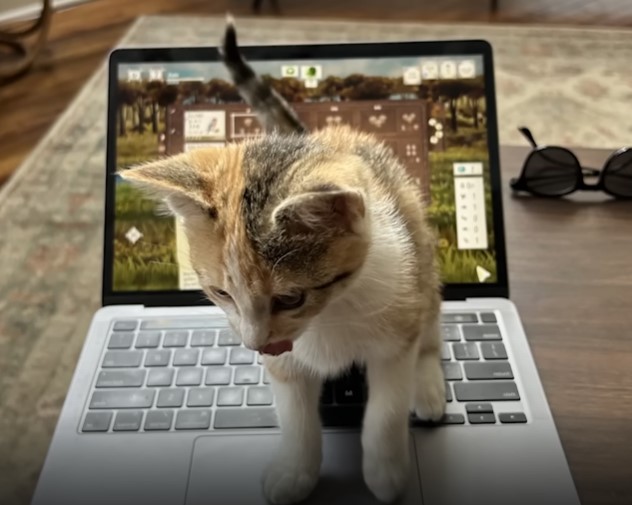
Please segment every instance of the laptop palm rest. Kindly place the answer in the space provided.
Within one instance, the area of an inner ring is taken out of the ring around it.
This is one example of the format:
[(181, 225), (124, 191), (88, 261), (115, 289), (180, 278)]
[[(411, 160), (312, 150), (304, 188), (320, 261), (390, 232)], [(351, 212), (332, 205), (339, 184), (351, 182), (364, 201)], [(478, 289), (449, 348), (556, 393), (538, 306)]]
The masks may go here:
[[(204, 436), (195, 440), (186, 501), (186, 505), (263, 505), (267, 503), (261, 491), (261, 475), (267, 464), (276, 452), (280, 438), (279, 434), (251, 435), (232, 435)], [(356, 504), (377, 505), (381, 503), (370, 493), (363, 480), (361, 461), (362, 454), (359, 433), (337, 433), (323, 433), (323, 461), (320, 480), (313, 494), (303, 504), (308, 505), (341, 505)], [(411, 439), (412, 468), (407, 493), (397, 503), (403, 505), (422, 504), (414, 446)]]

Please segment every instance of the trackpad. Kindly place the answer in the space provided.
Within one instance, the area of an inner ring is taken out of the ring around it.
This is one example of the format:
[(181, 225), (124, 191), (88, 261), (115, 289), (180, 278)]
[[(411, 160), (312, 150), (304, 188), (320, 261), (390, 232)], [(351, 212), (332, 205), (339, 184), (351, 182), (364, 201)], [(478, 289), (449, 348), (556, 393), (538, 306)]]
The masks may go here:
[[(279, 434), (253, 435), (232, 435), (202, 436), (195, 441), (186, 501), (186, 505), (263, 505), (267, 503), (262, 493), (261, 476), (266, 465), (276, 453), (280, 438)], [(381, 504), (368, 490), (362, 478), (360, 435), (353, 433), (324, 433), (323, 438), (323, 462), (320, 481), (312, 495), (304, 503), (308, 505), (324, 504), (329, 505), (368, 504), (375, 505)], [(399, 504), (422, 504), (414, 447), (411, 440), (411, 472), (407, 492)]]

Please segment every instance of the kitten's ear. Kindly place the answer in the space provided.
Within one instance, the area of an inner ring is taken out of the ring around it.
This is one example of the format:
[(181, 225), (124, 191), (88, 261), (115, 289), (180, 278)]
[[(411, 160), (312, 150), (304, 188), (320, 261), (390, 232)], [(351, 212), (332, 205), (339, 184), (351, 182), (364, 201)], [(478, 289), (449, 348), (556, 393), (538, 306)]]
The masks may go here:
[(345, 189), (329, 185), (322, 188), (314, 188), (314, 190), (291, 197), (282, 202), (273, 212), (272, 217), (275, 224), (283, 227), (290, 233), (307, 233), (325, 230), (330, 230), (338, 232), (359, 234), (363, 233), (366, 212), (364, 197), (361, 192), (353, 189)]
[[(213, 183), (211, 175), (213, 171), (200, 169), (200, 162), (188, 153), (182, 154), (136, 166), (118, 173), (121, 177), (138, 187), (150, 197), (165, 201), (171, 211), (175, 214), (187, 217), (191, 215), (210, 211), (213, 207), (208, 197), (212, 192)], [(213, 154), (209, 152), (205, 159), (209, 164), (213, 165)]]

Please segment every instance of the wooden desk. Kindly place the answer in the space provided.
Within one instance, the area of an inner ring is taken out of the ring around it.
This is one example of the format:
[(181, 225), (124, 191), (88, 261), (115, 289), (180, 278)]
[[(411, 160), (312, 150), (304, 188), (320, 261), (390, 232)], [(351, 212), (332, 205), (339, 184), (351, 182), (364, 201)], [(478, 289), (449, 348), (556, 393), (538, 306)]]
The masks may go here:
[[(605, 195), (585, 193), (554, 201), (527, 196), (513, 196), (508, 187), (509, 179), (518, 175), (528, 148), (502, 148), (501, 161), (503, 182), (505, 222), (511, 298), (518, 307), (575, 481), (583, 505), (632, 504), (632, 202), (615, 201)], [(576, 149), (576, 153), (583, 165), (601, 167), (611, 151)]]

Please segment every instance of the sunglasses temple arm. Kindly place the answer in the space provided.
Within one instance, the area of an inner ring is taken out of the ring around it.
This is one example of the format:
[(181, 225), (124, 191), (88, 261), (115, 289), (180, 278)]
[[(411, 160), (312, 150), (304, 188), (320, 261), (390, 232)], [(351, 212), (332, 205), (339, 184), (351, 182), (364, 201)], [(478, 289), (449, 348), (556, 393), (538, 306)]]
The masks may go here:
[(534, 137), (528, 127), (519, 127), (518, 129), (523, 136), (527, 139), (532, 146), (533, 148), (537, 148), (538, 146), (537, 142), (535, 141)]

